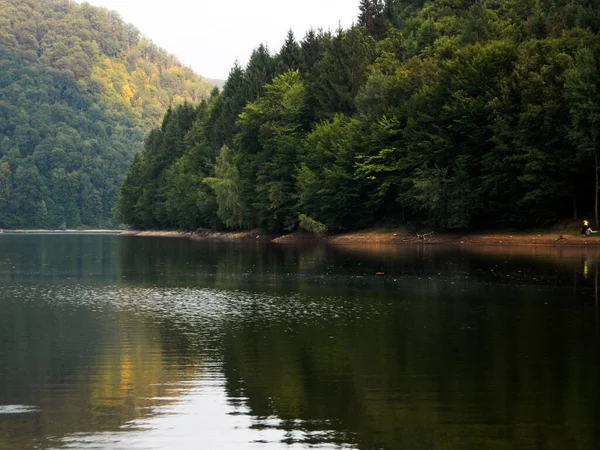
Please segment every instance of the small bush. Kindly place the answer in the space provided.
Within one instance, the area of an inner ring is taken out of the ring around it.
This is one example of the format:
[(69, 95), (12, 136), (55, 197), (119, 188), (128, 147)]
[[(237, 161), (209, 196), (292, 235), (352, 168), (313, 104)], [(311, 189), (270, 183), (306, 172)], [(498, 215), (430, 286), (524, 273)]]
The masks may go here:
[(321, 234), (326, 233), (328, 229), (326, 225), (313, 219), (306, 215), (300, 213), (299, 218), (299, 227), (309, 232), (316, 234)]

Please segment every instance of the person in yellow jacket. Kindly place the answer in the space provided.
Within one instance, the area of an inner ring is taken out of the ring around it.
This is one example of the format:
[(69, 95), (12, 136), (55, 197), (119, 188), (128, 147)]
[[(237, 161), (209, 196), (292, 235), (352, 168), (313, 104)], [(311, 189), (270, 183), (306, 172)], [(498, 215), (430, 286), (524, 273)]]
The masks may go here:
[(593, 233), (597, 233), (597, 231), (593, 231), (589, 225), (589, 222), (586, 220), (583, 221), (583, 226), (581, 230), (581, 234), (588, 236)]

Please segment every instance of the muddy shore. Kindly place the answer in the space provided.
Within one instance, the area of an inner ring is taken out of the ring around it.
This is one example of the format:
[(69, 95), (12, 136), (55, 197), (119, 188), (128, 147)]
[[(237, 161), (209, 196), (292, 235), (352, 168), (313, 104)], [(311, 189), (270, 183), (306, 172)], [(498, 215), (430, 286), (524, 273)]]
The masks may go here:
[(469, 234), (426, 232), (420, 234), (399, 230), (394, 231), (374, 230), (318, 236), (309, 233), (297, 232), (281, 235), (267, 233), (261, 230), (249, 230), (251, 231), (233, 232), (201, 231), (197, 232), (162, 231), (123, 231), (121, 235), (138, 236), (167, 237), (186, 238), (198, 241), (238, 242), (271, 242), (281, 244), (304, 244), (321, 242), (336, 245), (359, 244), (435, 244), (458, 245), (482, 245), (509, 246), (513, 245), (560, 246), (600, 246), (600, 236), (594, 235), (587, 237), (574, 233), (570, 234), (548, 231), (537, 233), (473, 233)]
[(499, 232), (487, 233), (450, 233), (424, 232), (420, 234), (403, 230), (396, 230), (372, 229), (340, 234), (328, 234), (319, 236), (305, 232), (295, 232), (287, 234), (275, 234), (256, 229), (252, 230), (232, 232), (225, 232), (206, 230), (201, 230), (194, 232), (181, 231), (91, 230), (12, 230), (2, 229), (0, 234), (37, 234), (41, 233), (62, 234), (118, 234), (128, 236), (162, 237), (169, 238), (183, 238), (199, 241), (228, 242), (271, 242), (279, 244), (301, 244), (324, 243), (335, 245), (364, 244), (434, 244), (457, 245), (531, 246), (562, 246), (577, 247), (600, 246), (600, 234), (596, 234), (586, 237), (574, 232), (568, 234), (550, 230), (540, 232), (522, 233)]
[(101, 229), (87, 229), (83, 230), (77, 229), (54, 230), (44, 229), (0, 229), (0, 234), (120, 234), (123, 230)]

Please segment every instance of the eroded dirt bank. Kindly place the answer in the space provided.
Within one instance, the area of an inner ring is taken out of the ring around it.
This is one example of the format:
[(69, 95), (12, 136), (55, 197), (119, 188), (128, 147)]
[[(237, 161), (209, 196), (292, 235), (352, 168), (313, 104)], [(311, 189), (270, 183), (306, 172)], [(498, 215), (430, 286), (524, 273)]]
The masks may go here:
[(539, 233), (521, 233), (517, 234), (503, 233), (474, 233), (470, 234), (425, 232), (421, 234), (399, 231), (368, 230), (364, 231), (320, 236), (302, 232), (297, 232), (281, 235), (267, 233), (261, 230), (249, 230), (251, 231), (233, 232), (201, 231), (195, 232), (165, 231), (125, 231), (120, 234), (134, 236), (175, 237), (203, 241), (236, 242), (272, 242), (282, 244), (298, 244), (318, 242), (340, 245), (370, 243), (393, 244), (441, 244), (464, 245), (533, 245), (556, 246), (600, 246), (600, 236), (595, 234), (587, 238), (575, 233), (571, 234), (564, 234), (550, 231)]
[(122, 235), (131, 236), (135, 236), (179, 238), (186, 238), (199, 241), (209, 241), (232, 242), (253, 241), (268, 242), (278, 237), (278, 235), (270, 234), (260, 230), (254, 230), (234, 232), (223, 232), (207, 230), (194, 232), (176, 231), (162, 231), (158, 230), (142, 231), (129, 230), (119, 233)]

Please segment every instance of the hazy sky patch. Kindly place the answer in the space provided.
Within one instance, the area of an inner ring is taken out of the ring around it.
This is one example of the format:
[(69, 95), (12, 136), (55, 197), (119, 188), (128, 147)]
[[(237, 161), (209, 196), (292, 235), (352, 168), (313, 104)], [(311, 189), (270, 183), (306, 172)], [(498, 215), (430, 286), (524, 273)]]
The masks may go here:
[(179, 58), (183, 64), (189, 66), (202, 76), (225, 79), (236, 59), (244, 67), (253, 49), (261, 43), (267, 44), (272, 53), (279, 50), (290, 27), (299, 41), (311, 27), (335, 30), (340, 23), (345, 28), (349, 27), (356, 18), (358, 10), (358, 0), (307, 0), (297, 1), (275, 0), (227, 0), (223, 1), (163, 0), (86, 0), (91, 5), (105, 7), (119, 13), (125, 22), (133, 24), (148, 38), (156, 44)]

